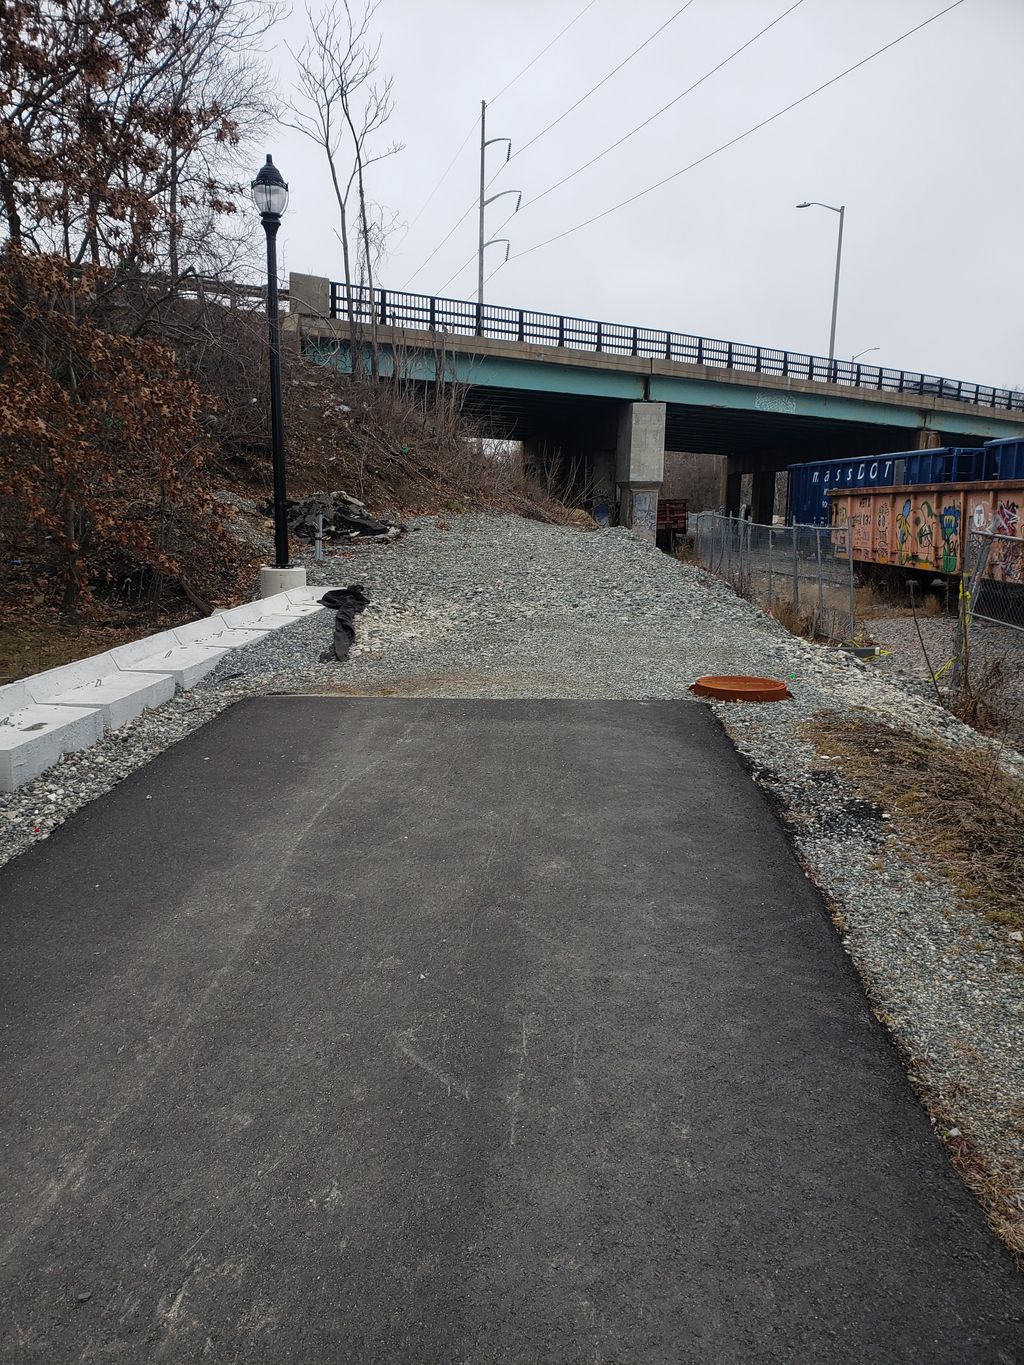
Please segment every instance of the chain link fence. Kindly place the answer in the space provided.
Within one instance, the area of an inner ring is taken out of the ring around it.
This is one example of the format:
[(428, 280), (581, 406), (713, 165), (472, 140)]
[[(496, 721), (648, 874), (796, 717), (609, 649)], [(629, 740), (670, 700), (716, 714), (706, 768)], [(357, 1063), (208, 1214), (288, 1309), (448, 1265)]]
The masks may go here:
[(973, 724), (1024, 750), (1024, 539), (973, 527), (968, 534), (964, 551), (962, 590), (952, 686), (958, 698), (958, 710)]
[(969, 621), (999, 626), (1024, 633), (1024, 539), (984, 530), (970, 529), (966, 551), (966, 570), (969, 598)]
[(706, 512), (696, 517), (696, 553), (699, 564), (729, 582), (736, 592), (777, 617), (788, 629), (815, 639), (852, 641), (855, 629), (855, 582), (851, 539), (845, 526), (778, 526), (753, 523), (744, 519)]

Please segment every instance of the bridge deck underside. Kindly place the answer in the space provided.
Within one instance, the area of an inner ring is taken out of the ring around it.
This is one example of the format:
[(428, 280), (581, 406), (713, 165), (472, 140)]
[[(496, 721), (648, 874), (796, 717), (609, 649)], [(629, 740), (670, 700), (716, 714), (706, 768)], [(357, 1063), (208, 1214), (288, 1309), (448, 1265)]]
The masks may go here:
[[(778, 413), (668, 403), (666, 407), (666, 449), (755, 458), (768, 458), (780, 465), (815, 459), (912, 448), (914, 436), (903, 427), (829, 420)], [(467, 391), (466, 408), (487, 436), (531, 441), (544, 440), (565, 446), (577, 443), (599, 449), (602, 435), (614, 431), (615, 415), (622, 404), (616, 400), (587, 396), (551, 394), (474, 386)], [(941, 433), (945, 444), (975, 445), (978, 438), (952, 430)]]

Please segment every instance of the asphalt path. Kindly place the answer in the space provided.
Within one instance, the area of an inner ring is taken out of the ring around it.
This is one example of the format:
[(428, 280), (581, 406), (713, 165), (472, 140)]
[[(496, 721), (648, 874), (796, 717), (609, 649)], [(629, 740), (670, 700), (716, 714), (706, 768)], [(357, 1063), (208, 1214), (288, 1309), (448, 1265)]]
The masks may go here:
[(696, 703), (406, 700), (272, 697), (241, 703), (149, 764), (0, 873), (0, 1158), (0, 1352), (4, 1359), (46, 1362), (159, 1360), (444, 1362), (1017, 1361), (1024, 1359), (1022, 1282), (943, 1154), (783, 833), (708, 710)]

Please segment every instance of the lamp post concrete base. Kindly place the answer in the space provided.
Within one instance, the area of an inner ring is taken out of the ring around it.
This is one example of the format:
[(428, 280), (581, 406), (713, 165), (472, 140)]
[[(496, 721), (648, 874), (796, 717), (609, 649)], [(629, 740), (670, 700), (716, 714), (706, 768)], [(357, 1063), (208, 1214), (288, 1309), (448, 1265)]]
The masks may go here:
[(283, 568), (265, 566), (260, 569), (260, 597), (265, 598), (287, 591), (306, 587), (306, 569), (302, 566)]

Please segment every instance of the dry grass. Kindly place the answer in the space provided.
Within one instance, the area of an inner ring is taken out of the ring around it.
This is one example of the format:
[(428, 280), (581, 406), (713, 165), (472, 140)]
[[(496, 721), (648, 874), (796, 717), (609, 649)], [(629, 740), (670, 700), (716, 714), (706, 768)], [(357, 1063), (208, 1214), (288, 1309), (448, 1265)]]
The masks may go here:
[(792, 603), (789, 599), (777, 598), (769, 609), (773, 618), (791, 634), (805, 638), (811, 638), (814, 625), (811, 614), (800, 610), (794, 610)]
[(1024, 931), (1024, 906), (1019, 889), (1024, 882), (1024, 784), (1001, 769), (991, 754), (965, 751), (874, 720), (833, 716), (814, 721), (807, 732), (819, 751), (840, 758), (842, 770), (865, 798), (885, 806), (906, 842), (935, 873), (953, 884), (963, 902), (995, 925)]
[(905, 584), (892, 585), (872, 578), (857, 584), (855, 598), (855, 613), (857, 621), (864, 621), (876, 618), (898, 618), (911, 616), (915, 609), (919, 616), (933, 618), (955, 612), (955, 599), (949, 605), (942, 593), (932, 592), (923, 593), (915, 589), (912, 596)]
[[(1024, 930), (1024, 908), (1019, 891), (1024, 875), (1024, 784), (1005, 773), (990, 754), (968, 753), (871, 719), (824, 716), (808, 725), (805, 732), (820, 752), (840, 761), (835, 768), (854, 785), (861, 796), (886, 808), (904, 844), (930, 872), (951, 884), (963, 905), (1001, 929)], [(1011, 1161), (982, 1149), (961, 1112), (964, 1086), (938, 1083), (925, 1059), (914, 1056), (884, 1008), (874, 1010), (903, 1056), (910, 1081), (929, 1114), (955, 1168), (980, 1203), (993, 1230), (1024, 1270), (1024, 1211), (1018, 1199), (1021, 1174)], [(1024, 949), (1004, 959), (1010, 968), (1024, 971)]]
[[(924, 1061), (906, 1056), (904, 1048), (903, 1055), (912, 1087), (924, 1105), (955, 1169), (979, 1202), (993, 1231), (1011, 1253), (1019, 1269), (1024, 1270), (1024, 1213), (1018, 1201), (1019, 1176), (1010, 1163), (989, 1157), (982, 1150), (966, 1122), (957, 1112), (960, 1087), (952, 1087), (953, 1093), (944, 1093), (932, 1080), (928, 1066)], [(892, 1033), (892, 1025), (883, 1012), (875, 1011), (881, 1021)]]

